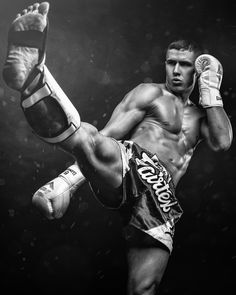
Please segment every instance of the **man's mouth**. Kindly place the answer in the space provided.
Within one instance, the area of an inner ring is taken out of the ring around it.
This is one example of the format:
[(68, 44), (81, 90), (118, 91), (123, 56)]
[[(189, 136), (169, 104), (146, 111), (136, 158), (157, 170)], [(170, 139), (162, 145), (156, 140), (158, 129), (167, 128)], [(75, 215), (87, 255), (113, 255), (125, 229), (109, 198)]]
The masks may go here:
[(173, 84), (180, 84), (182, 81), (181, 80), (177, 78), (173, 78), (172, 80)]

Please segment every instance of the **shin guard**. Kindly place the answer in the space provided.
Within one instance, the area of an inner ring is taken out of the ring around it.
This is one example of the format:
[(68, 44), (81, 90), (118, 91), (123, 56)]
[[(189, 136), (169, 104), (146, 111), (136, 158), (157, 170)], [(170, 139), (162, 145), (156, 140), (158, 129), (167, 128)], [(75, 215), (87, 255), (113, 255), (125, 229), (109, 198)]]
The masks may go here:
[[(53, 144), (61, 143), (73, 134), (80, 126), (80, 117), (76, 109), (51, 74), (42, 61), (33, 71), (32, 76), (34, 80), (39, 74), (40, 76), (39, 86), (28, 96), (24, 96), (22, 93), (21, 105), (26, 118), (34, 133), (44, 141)], [(25, 84), (29, 85), (29, 81)]]

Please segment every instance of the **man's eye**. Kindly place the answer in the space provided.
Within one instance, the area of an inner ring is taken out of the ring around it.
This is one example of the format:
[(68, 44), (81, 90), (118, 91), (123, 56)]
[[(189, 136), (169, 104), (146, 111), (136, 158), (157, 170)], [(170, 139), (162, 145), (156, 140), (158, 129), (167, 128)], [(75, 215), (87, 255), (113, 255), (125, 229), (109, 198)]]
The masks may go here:
[(169, 60), (167, 60), (167, 64), (170, 65), (175, 65), (176, 64), (175, 61)]
[(183, 67), (190, 67), (193, 65), (191, 63), (187, 62), (180, 62), (180, 65)]

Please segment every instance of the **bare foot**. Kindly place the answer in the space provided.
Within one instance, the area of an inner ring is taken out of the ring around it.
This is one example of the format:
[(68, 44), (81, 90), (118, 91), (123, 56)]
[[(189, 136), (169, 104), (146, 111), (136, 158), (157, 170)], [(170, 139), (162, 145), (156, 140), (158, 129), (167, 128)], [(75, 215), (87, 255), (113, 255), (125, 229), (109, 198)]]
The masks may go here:
[[(6, 61), (3, 70), (3, 77), (7, 85), (11, 88), (20, 91), (33, 68), (38, 64), (39, 50), (36, 48), (25, 47), (17, 45), (12, 44), (8, 44), (7, 55)], [(30, 6), (17, 15), (10, 28), (10, 32), (23, 31), (35, 30), (38, 31), (43, 32), (47, 24), (47, 16), (49, 9), (49, 2), (43, 2), (41, 3), (36, 3)]]

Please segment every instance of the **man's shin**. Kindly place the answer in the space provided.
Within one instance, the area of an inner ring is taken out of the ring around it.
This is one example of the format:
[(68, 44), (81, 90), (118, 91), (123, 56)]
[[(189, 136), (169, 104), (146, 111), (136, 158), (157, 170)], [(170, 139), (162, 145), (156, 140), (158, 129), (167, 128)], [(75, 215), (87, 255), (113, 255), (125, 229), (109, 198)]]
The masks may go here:
[(21, 99), (21, 105), (26, 118), (34, 133), (45, 142), (52, 144), (58, 144), (60, 145), (79, 129), (80, 125), (80, 117), (76, 109), (51, 74), (45, 65), (39, 65), (37, 71), (38, 69), (40, 77), (37, 88), (27, 96), (27, 89), (23, 93)]

